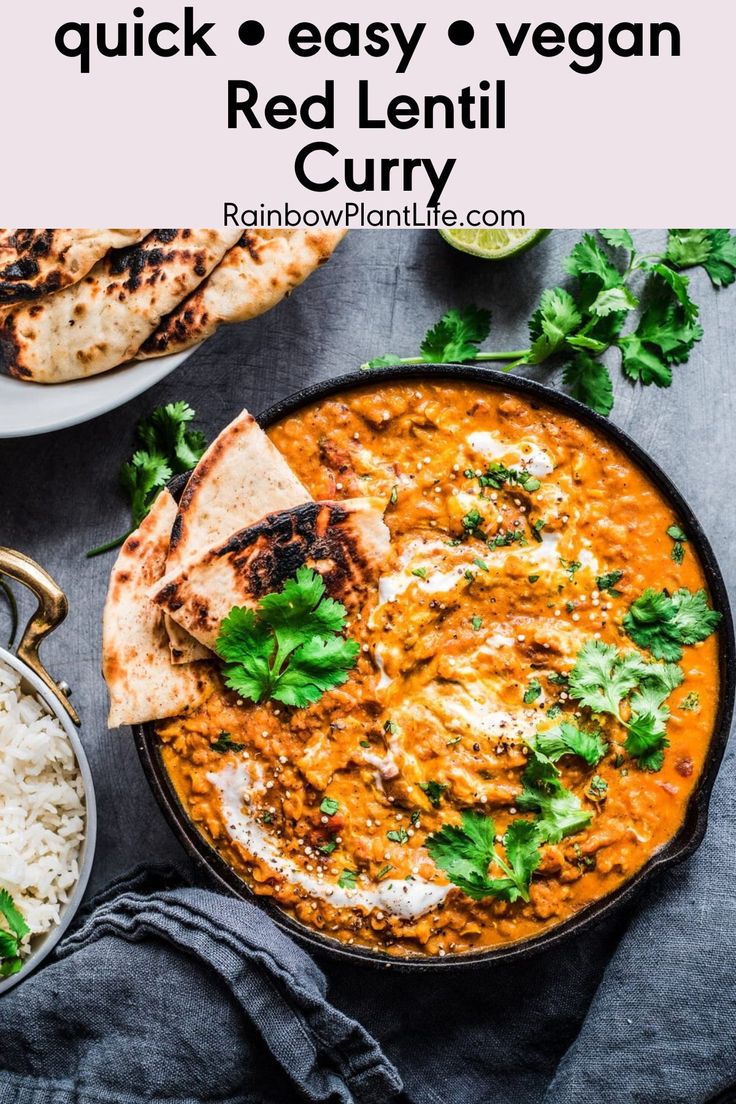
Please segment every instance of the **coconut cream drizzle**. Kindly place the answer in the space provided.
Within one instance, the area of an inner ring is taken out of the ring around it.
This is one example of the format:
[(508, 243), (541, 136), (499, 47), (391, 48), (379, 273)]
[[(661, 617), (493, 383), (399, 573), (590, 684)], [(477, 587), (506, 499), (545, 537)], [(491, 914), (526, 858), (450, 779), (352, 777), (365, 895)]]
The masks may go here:
[(444, 900), (451, 887), (428, 882), (418, 876), (408, 880), (387, 878), (379, 883), (348, 889), (304, 871), (279, 852), (277, 843), (248, 811), (248, 799), (254, 791), (253, 781), (248, 764), (242, 762), (206, 775), (219, 793), (222, 815), (231, 838), (257, 859), (265, 863), (290, 884), (301, 887), (308, 895), (325, 901), (338, 908), (364, 908), (370, 910), (380, 909), (406, 920), (412, 920), (431, 910)]

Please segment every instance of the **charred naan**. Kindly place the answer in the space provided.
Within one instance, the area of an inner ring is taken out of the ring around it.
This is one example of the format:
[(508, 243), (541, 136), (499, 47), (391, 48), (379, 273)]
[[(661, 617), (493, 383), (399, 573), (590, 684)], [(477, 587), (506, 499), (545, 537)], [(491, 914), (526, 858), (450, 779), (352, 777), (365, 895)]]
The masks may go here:
[(357, 499), (338, 502), (311, 502), (269, 515), (254, 525), (234, 534), (224, 543), (208, 550), (196, 560), (189, 560), (180, 571), (169, 573), (150, 592), (155, 603), (206, 647), (213, 648), (218, 635), (220, 623), (234, 606), (252, 606), (264, 595), (279, 589), (305, 563), (323, 576), (329, 594), (350, 606), (354, 598), (378, 572), (389, 552), (390, 538), (381, 510), (373, 500)]
[(315, 230), (255, 229), (246, 231), (239, 242), (229, 251), (209, 278), (162, 321), (159, 327), (142, 346), (137, 355), (141, 359), (178, 352), (202, 341), (213, 333), (221, 324), (247, 321), (271, 309), (328, 259), (345, 234), (345, 230)]
[(0, 229), (0, 305), (33, 300), (68, 287), (83, 278), (102, 257), (111, 250), (124, 248), (138, 242), (149, 233), (148, 229), (17, 229)]
[[(252, 416), (245, 409), (212, 443), (193, 472), (182, 495), (172, 530), (166, 565), (166, 574), (180, 569), (187, 560), (222, 542), (235, 531), (248, 527), (268, 514), (310, 501), (310, 495)], [(184, 663), (206, 657), (209, 653), (179, 625), (167, 618), (167, 630), (171, 646), (172, 663)]]
[(156, 328), (160, 320), (205, 279), (237, 238), (237, 230), (185, 229), (179, 230), (154, 230), (141, 244), (111, 253), (98, 263), (83, 280), (43, 300), (10, 311), (0, 329), (0, 366), (18, 378), (46, 383), (60, 382), (101, 373), (132, 358), (143, 342)]
[(125, 541), (111, 575), (103, 622), (103, 674), (108, 687), (111, 705), (108, 722), (110, 727), (169, 717), (191, 709), (200, 701), (207, 685), (206, 668), (198, 663), (179, 668), (171, 666), (168, 643), (161, 611), (148, 597), (148, 591), (163, 574), (170, 532), (176, 513), (176, 503), (168, 491), (164, 489), (137, 531)]

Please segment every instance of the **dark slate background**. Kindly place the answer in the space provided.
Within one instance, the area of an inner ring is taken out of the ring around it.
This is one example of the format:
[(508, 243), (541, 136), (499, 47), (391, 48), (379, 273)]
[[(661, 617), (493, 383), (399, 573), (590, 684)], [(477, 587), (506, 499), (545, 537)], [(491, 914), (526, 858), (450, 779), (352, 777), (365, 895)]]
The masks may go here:
[[(448, 308), (473, 302), (493, 310), (492, 348), (526, 347), (526, 323), (543, 288), (563, 280), (562, 260), (578, 236), (576, 231), (557, 231), (534, 250), (512, 261), (490, 264), (454, 252), (432, 231), (353, 231), (329, 263), (275, 311), (245, 325), (223, 329), (168, 378), (127, 405), (84, 425), (46, 436), (0, 442), (0, 542), (35, 557), (59, 582), (69, 597), (70, 617), (44, 647), (45, 660), (56, 677), (66, 678), (83, 719), (82, 735), (95, 779), (101, 825), (91, 891), (138, 862), (185, 861), (150, 793), (128, 731), (106, 731), (106, 694), (99, 671), (101, 611), (113, 555), (86, 561), (84, 551), (126, 529), (129, 514), (115, 484), (118, 467), (130, 454), (135, 421), (160, 403), (185, 398), (197, 409), (199, 426), (212, 438), (245, 404), (254, 414), (305, 385), (348, 371), (378, 353), (415, 354), (424, 331)], [(397, 1062), (416, 1101), (497, 1101), (510, 1103), (540, 1101), (562, 1055), (575, 1038), (610, 956), (632, 917), (624, 915), (560, 950), (537, 958), (530, 968), (506, 967), (451, 980), (368, 973), (326, 963), (333, 999), (374, 1031)], [(632, 388), (613, 361), (616, 399), (612, 418), (660, 463), (690, 502), (710, 538), (733, 595), (736, 522), (730, 490), (736, 433), (736, 288), (717, 292), (700, 270), (692, 278), (692, 295), (700, 304), (705, 336), (668, 390)], [(696, 1100), (654, 1088), (630, 1096), (621, 1085), (620, 1101)], [(663, 245), (665, 231), (640, 231), (635, 235), (643, 251)], [(694, 862), (719, 869), (708, 842)], [(532, 374), (557, 386), (560, 372), (539, 368)], [(548, 1099), (578, 1100), (574, 1086)], [(658, 1084), (656, 1062), (644, 1084)], [(711, 1028), (732, 1032), (732, 1022)], [(0, 638), (4, 638), (3, 612), (0, 608)]]

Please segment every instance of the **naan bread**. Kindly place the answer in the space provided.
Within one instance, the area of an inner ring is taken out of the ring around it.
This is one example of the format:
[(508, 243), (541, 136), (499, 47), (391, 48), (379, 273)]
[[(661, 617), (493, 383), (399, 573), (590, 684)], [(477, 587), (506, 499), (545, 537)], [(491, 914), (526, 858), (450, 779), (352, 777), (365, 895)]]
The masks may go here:
[(169, 491), (163, 490), (137, 531), (125, 541), (112, 572), (103, 619), (103, 675), (107, 684), (110, 698), (109, 727), (114, 727), (170, 717), (192, 709), (200, 702), (208, 686), (206, 669), (201, 663), (175, 668), (171, 665), (167, 638), (160, 609), (150, 601), (147, 593), (163, 574), (170, 532), (176, 513), (176, 504)]
[(148, 229), (17, 229), (0, 229), (0, 306), (11, 303), (33, 300), (71, 285), (82, 279), (108, 251), (125, 247), (138, 242), (149, 233)]
[[(212, 443), (193, 472), (182, 495), (173, 528), (166, 563), (166, 574), (180, 569), (187, 560), (223, 541), (235, 531), (248, 527), (269, 513), (282, 510), (311, 500), (311, 496), (296, 477), (284, 459), (251, 415), (245, 409)], [(166, 625), (171, 647), (172, 663), (185, 663), (206, 657), (209, 653), (177, 624), (167, 619)]]
[(206, 281), (161, 322), (160, 326), (142, 346), (136, 357), (142, 359), (178, 352), (202, 341), (213, 333), (222, 323), (243, 322), (262, 314), (275, 306), (318, 267), (326, 262), (345, 234), (345, 230), (316, 230), (255, 229), (247, 230)]
[(46, 383), (54, 383), (101, 373), (130, 359), (164, 316), (202, 282), (236, 239), (237, 230), (182, 229), (178, 230), (154, 230), (141, 244), (109, 254), (81, 281), (41, 301), (11, 310), (0, 327), (0, 366), (18, 378)]
[(354, 597), (379, 571), (389, 551), (390, 539), (379, 504), (366, 498), (336, 502), (311, 502), (269, 515), (256, 524), (233, 535), (225, 542), (204, 552), (198, 559), (188, 561), (180, 571), (167, 574), (150, 592), (154, 602), (205, 646), (213, 649), (221, 623), (233, 606), (254, 606), (263, 595), (279, 589), (304, 563), (323, 575), (329, 595), (350, 605)]

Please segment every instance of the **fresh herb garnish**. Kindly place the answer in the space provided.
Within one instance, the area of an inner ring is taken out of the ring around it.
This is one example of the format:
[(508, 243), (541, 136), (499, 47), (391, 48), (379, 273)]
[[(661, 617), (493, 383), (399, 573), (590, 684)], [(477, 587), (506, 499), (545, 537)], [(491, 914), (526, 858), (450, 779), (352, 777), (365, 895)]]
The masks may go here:
[(570, 560), (560, 557), (559, 558), (560, 564), (572, 582), (574, 581), (575, 575), (582, 567), (582, 563), (578, 561)]
[[(474, 306), (449, 311), (426, 336), (419, 357), (381, 356), (361, 366), (366, 369), (385, 365), (482, 361), (506, 362), (507, 370), (559, 360), (564, 364), (563, 381), (573, 395), (603, 415), (609, 414), (613, 405), (613, 385), (604, 355), (611, 347), (619, 351), (624, 375), (633, 382), (667, 388), (671, 383), (673, 366), (685, 362), (704, 332), (696, 320), (700, 309), (690, 298), (688, 280), (680, 270), (701, 264), (717, 287), (728, 286), (736, 277), (736, 238), (726, 230), (670, 230), (665, 252), (641, 256), (628, 229), (602, 229), (598, 238), (586, 233), (565, 262), (566, 272), (577, 281), (573, 292), (559, 287), (545, 289), (529, 324), (530, 346), (521, 350), (482, 352), (478, 348), (490, 333), (490, 315)], [(632, 282), (644, 275), (646, 282), (641, 297), (632, 290)]]
[(537, 518), (531, 525), (531, 529), (532, 535), (537, 542), (541, 543), (542, 539), (541, 533), (547, 524), (544, 518)]
[(682, 564), (685, 556), (685, 545), (688, 539), (681, 527), (675, 524), (667, 528), (667, 535), (674, 541), (671, 553), (671, 558), (678, 566)]
[(529, 743), (530, 753), (527, 766), (522, 776), (523, 790), (516, 800), (517, 807), (537, 814), (536, 827), (539, 839), (553, 843), (558, 842), (566, 836), (580, 831), (590, 823), (591, 815), (583, 810), (577, 795), (565, 788), (560, 779), (560, 773), (550, 757), (537, 748), (536, 740)]
[(540, 752), (553, 762), (556, 762), (565, 755), (576, 755), (583, 759), (589, 766), (596, 766), (607, 752), (607, 745), (600, 733), (596, 731), (590, 732), (580, 729), (572, 723), (565, 722), (558, 727), (537, 733), (533, 741), (533, 746), (536, 751)]
[(426, 568), (422, 567), (419, 567), (412, 569), (411, 574), (422, 579), (426, 579), (428, 572)]
[(529, 578), (528, 579), (529, 583), (533, 584), (536, 583), (539, 579), (541, 577), (537, 574), (532, 574), (527, 577)]
[[(521, 899), (528, 902), (531, 876), (540, 863), (539, 840), (536, 826), (531, 821), (519, 820), (510, 823), (503, 838), (505, 857), (498, 851), (495, 841), (495, 825), (491, 818), (465, 809), (461, 815), (461, 825), (445, 824), (439, 831), (428, 836), (425, 845), (434, 862), (446, 874), (450, 881), (476, 901), (492, 896), (512, 902)], [(502, 876), (489, 877), (489, 869), (498, 868)]]
[(617, 569), (596, 577), (596, 584), (599, 592), (607, 592), (613, 597), (621, 597), (621, 592), (614, 588), (624, 575), (623, 571)]
[(339, 809), (339, 802), (332, 798), (325, 796), (320, 803), (320, 811), (326, 816), (330, 817), (336, 814)]
[(473, 630), (477, 632), (482, 628), (483, 623), (483, 619), (479, 615), (475, 615), (471, 618), (471, 622)]
[[(666, 730), (669, 711), (663, 702), (683, 680), (682, 669), (672, 664), (647, 663), (638, 652), (619, 652), (616, 646), (593, 640), (586, 643), (578, 654), (576, 664), (569, 678), (569, 696), (597, 714), (603, 713), (611, 715), (627, 730), (626, 749), (643, 770), (658, 771), (663, 764), (664, 750), (668, 745)], [(624, 700), (628, 701), (631, 716), (625, 721), (619, 708)]]
[(542, 694), (542, 688), (540, 682), (536, 679), (532, 679), (523, 695), (523, 704), (531, 704)]
[(244, 698), (257, 702), (271, 699), (301, 708), (319, 700), (325, 692), (344, 683), (357, 659), (359, 644), (342, 636), (346, 621), (346, 611), (343, 605), (325, 595), (325, 585), (321, 575), (303, 565), (284, 585), (281, 591), (268, 594), (260, 599), (257, 610), (234, 607), (221, 624), (214, 650), (224, 662), (223, 674), (226, 684)]
[(671, 229), (669, 233), (666, 260), (677, 268), (681, 269), (701, 265), (708, 274), (716, 287), (729, 286), (736, 278), (736, 239), (725, 229), (689, 229), (681, 230)]
[(212, 750), (222, 754), (229, 752), (237, 752), (241, 751), (245, 748), (245, 744), (235, 742), (227, 731), (221, 731), (217, 739), (211, 745)]
[(586, 795), (592, 800), (596, 802), (602, 801), (607, 794), (608, 788), (608, 783), (600, 775), (595, 774), (590, 781)]
[(175, 474), (186, 473), (194, 468), (206, 450), (206, 440), (201, 432), (188, 428), (196, 413), (186, 402), (180, 401), (158, 407), (147, 417), (139, 421), (136, 430), (136, 440), (140, 446), (129, 461), (121, 466), (119, 477), (120, 484), (129, 500), (131, 511), (131, 526), (123, 535), (86, 553), (89, 558), (119, 547), (147, 516), (159, 492)]
[(324, 844), (319, 846), (318, 850), (323, 853), (327, 855), (332, 854), (336, 849), (338, 845), (335, 837), (333, 835), (328, 842)]
[(441, 804), (442, 798), (448, 787), (447, 785), (434, 780), (426, 782), (420, 782), (419, 787), (426, 795), (431, 804), (435, 808), (439, 808)]
[(698, 712), (700, 709), (700, 697), (697, 691), (691, 691), (686, 696), (679, 704), (680, 709), (687, 712)]
[(708, 606), (706, 593), (702, 589), (694, 593), (683, 587), (670, 595), (665, 590), (659, 591), (649, 587), (630, 607), (623, 620), (623, 627), (634, 642), (642, 648), (649, 650), (655, 658), (675, 663), (681, 659), (683, 646), (703, 641), (715, 631), (721, 619), (721, 614)]
[(348, 868), (344, 868), (338, 879), (338, 886), (341, 888), (351, 890), (356, 888), (358, 872)]
[(477, 557), (472, 560), (474, 566), (485, 572), (489, 572), (489, 568), (486, 562), (480, 558)]
[(16, 906), (8, 890), (0, 889), (0, 914), (4, 919), (9, 930), (0, 927), (0, 977), (7, 977), (18, 973), (22, 967), (22, 960), (20, 954), (22, 940), (30, 933), (30, 929)]
[(481, 488), (501, 489), (505, 484), (516, 487), (520, 487), (527, 492), (532, 493), (541, 487), (541, 481), (524, 469), (510, 468), (499, 462), (491, 462), (485, 471), (478, 475), (471, 469), (467, 469), (464, 474), (468, 478), (477, 478)]
[(484, 519), (478, 510), (474, 506), (462, 519), (462, 524), (467, 533), (474, 534), (479, 533), (480, 526), (483, 524)]
[(387, 831), (387, 838), (392, 842), (402, 845), (408, 841), (409, 837), (407, 832), (404, 828)]
[(558, 703), (554, 703), (547, 711), (547, 715), (550, 719), (554, 719), (561, 715), (562, 711), (563, 713), (562, 706)]
[(380, 869), (376, 875), (376, 880), (381, 881), (394, 868), (391, 864), (386, 864)]

